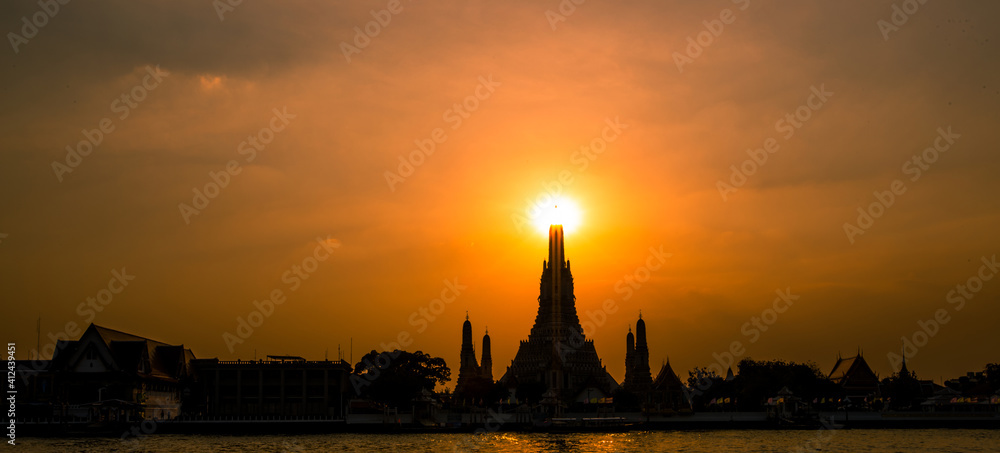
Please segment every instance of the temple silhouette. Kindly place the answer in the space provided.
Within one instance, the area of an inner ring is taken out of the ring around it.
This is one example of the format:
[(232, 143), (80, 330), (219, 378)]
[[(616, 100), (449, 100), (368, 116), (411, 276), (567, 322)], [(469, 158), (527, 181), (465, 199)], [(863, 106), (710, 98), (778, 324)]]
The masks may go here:
[(649, 364), (649, 352), (646, 340), (646, 327), (640, 313), (639, 318), (636, 324), (636, 334), (634, 337), (630, 329), (626, 337), (625, 377), (623, 385), (626, 389), (634, 393), (649, 392), (652, 382), (651, 374)]
[(455, 397), (460, 400), (467, 397), (471, 397), (480, 394), (485, 391), (488, 386), (493, 384), (493, 380), (490, 337), (487, 331), (483, 338), (482, 364), (477, 363), (474, 346), (472, 340), (472, 326), (467, 314), (463, 327), (462, 344), (460, 358), (459, 374), (456, 382)]
[[(666, 359), (653, 378), (646, 323), (641, 314), (625, 336), (624, 380), (619, 385), (598, 356), (593, 340), (586, 339), (577, 312), (570, 262), (565, 257), (562, 225), (550, 225), (547, 259), (543, 261), (535, 323), (499, 381), (494, 381), (490, 335), (486, 328), (478, 361), (469, 314), (464, 321), (455, 393), (438, 393), (401, 360), (394, 363), (389, 350), (375, 377), (362, 378), (363, 361), (353, 365), (343, 360), (309, 361), (300, 356), (268, 355), (266, 360), (223, 360), (198, 357), (188, 348), (92, 324), (75, 340), (58, 340), (52, 359), (17, 360), (14, 383), (21, 428), (44, 435), (93, 434), (117, 435), (127, 425), (154, 419), (158, 432), (258, 432), (264, 428), (286, 433), (290, 429), (328, 431), (401, 427), (436, 430), (504, 422), (505, 429), (539, 429), (557, 421), (576, 420), (576, 428), (624, 428), (626, 421), (637, 426), (702, 429), (706, 427), (818, 427), (819, 414), (856, 426), (887, 427), (1000, 427), (1000, 364), (988, 364), (984, 370), (939, 383), (918, 378), (903, 359), (901, 370), (883, 379), (869, 366), (860, 347), (855, 357), (838, 357), (829, 374), (812, 364), (745, 358), (723, 376), (695, 368), (683, 382)], [(909, 418), (881, 417), (883, 412), (895, 412)], [(399, 390), (414, 381), (419, 384), (412, 392)], [(743, 421), (734, 426), (734, 413)], [(433, 357), (448, 371), (443, 359)], [(378, 395), (374, 384), (383, 384)]]
[(541, 384), (546, 388), (545, 396), (554, 404), (609, 396), (620, 386), (602, 364), (592, 341), (585, 338), (576, 310), (573, 280), (569, 261), (565, 259), (563, 229), (562, 225), (551, 225), (549, 231), (548, 260), (543, 261), (538, 310), (534, 325), (527, 340), (520, 343), (519, 349), (500, 382), (513, 390), (515, 395), (518, 388), (526, 384)]

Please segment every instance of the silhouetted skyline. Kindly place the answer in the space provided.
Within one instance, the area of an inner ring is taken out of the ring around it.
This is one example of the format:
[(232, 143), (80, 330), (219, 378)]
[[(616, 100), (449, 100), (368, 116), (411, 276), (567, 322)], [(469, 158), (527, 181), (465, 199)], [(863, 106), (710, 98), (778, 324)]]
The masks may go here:
[[(66, 3), (53, 15), (34, 2), (3, 2), (0, 29), (18, 35), (0, 54), (4, 70), (0, 132), (0, 283), (6, 300), (0, 330), (29, 359), (41, 317), (41, 347), (94, 323), (158, 338), (183, 340), (198, 356), (237, 359), (289, 354), (318, 358), (353, 349), (354, 356), (395, 343), (458, 363), (457, 337), (467, 311), (475, 325), (475, 342), (489, 325), (495, 377), (511, 362), (537, 314), (539, 260), (545, 259), (545, 235), (536, 231), (533, 204), (549, 205), (552, 191), (575, 201), (581, 212), (579, 227), (566, 233), (580, 320), (613, 378), (624, 380), (624, 336), (642, 310), (653, 372), (668, 358), (677, 373), (712, 364), (736, 342), (753, 359), (813, 360), (824, 370), (861, 348), (877, 373), (890, 375), (904, 341), (923, 343), (907, 362), (923, 378), (956, 377), (994, 360), (999, 287), (993, 257), (997, 255), (997, 102), (998, 6), (987, 2), (927, 2), (900, 20), (891, 1), (800, 3), (742, 1), (587, 3), (560, 12), (558, 2), (478, 2), (375, 4), (251, 3), (220, 10), (211, 3), (156, 5), (146, 2)], [(25, 26), (42, 10), (45, 25)]]

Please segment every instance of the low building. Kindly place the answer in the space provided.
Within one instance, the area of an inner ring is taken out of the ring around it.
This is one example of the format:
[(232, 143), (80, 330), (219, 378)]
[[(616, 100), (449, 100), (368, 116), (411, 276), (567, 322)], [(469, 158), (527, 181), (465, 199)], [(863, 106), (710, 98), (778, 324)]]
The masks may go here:
[(46, 361), (18, 361), (19, 384), (27, 396), (33, 417), (102, 421), (129, 421), (153, 419), (172, 419), (181, 414), (183, 390), (191, 383), (190, 364), (194, 357), (193, 353), (182, 345), (172, 345), (108, 328), (92, 324), (83, 332), (79, 340), (71, 341), (59, 340), (53, 359)]
[(288, 356), (268, 356), (267, 360), (240, 361), (225, 361), (214, 358), (193, 360), (192, 367), (197, 384), (192, 389), (187, 410), (190, 415), (204, 417), (238, 417), (242, 418), (263, 417), (302, 418), (314, 417), (343, 418), (345, 405), (354, 395), (350, 380), (352, 368), (348, 363), (340, 360), (308, 361), (302, 357)]

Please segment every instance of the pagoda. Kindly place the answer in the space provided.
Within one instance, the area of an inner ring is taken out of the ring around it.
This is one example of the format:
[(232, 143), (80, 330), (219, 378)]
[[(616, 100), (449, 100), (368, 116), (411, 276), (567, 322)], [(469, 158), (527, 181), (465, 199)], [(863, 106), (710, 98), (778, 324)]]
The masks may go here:
[(598, 356), (592, 340), (586, 340), (576, 311), (573, 281), (569, 261), (564, 257), (563, 225), (550, 225), (548, 259), (544, 261), (536, 319), (527, 339), (521, 342), (516, 355), (500, 381), (516, 391), (516, 387), (527, 385), (541, 386), (549, 399), (554, 398), (563, 404), (591, 401), (595, 398), (608, 398), (619, 385), (608, 372)]

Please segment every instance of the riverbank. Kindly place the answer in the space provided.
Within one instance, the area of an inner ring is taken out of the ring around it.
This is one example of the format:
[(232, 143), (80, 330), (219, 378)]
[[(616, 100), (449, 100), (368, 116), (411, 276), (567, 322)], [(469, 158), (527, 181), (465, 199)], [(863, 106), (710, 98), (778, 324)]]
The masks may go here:
[(816, 429), (1000, 429), (1000, 413), (862, 412), (823, 412), (809, 418), (790, 420), (773, 419), (763, 412), (717, 412), (670, 416), (659, 416), (636, 413), (624, 413), (606, 417), (596, 417), (592, 414), (568, 414), (556, 419), (526, 418), (515, 419), (513, 414), (440, 414), (435, 417), (414, 419), (410, 414), (402, 414), (388, 418), (382, 415), (356, 415), (343, 419), (234, 419), (145, 421), (141, 423), (116, 422), (112, 423), (75, 422), (63, 423), (26, 422), (17, 424), (18, 435), (33, 437), (70, 436), (134, 437), (158, 434), (223, 434), (228, 435), (283, 434), (368, 433), (431, 433), (496, 432), (616, 432), (641, 431), (733, 430)]

